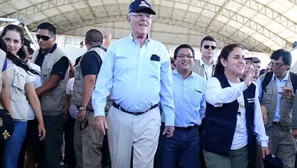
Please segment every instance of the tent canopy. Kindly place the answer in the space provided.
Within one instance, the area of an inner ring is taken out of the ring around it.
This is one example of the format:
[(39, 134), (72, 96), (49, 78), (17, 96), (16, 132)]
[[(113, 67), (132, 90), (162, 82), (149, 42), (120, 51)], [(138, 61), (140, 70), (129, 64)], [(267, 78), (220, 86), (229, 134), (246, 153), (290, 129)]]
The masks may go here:
[[(211, 35), (217, 39), (219, 48), (230, 43), (239, 43), (245, 46), (249, 50), (253, 51), (268, 52), (281, 48), (288, 48), (297, 38), (297, 0), (196, 0), (150, 0), (154, 10), (158, 13), (154, 19), (151, 32), (151, 37), (166, 44), (176, 44), (187, 43), (198, 47), (202, 38), (207, 35)], [(23, 19), (28, 27), (30, 31), (35, 31), (38, 24), (45, 21), (53, 23), (57, 28), (58, 34), (65, 34), (83, 36), (87, 30), (94, 27), (100, 30), (108, 28), (113, 34), (113, 38), (120, 38), (126, 36), (131, 31), (127, 22), (128, 5), (133, 1), (129, 0), (20, 0), (0, 0), (0, 17), (15, 18)]]

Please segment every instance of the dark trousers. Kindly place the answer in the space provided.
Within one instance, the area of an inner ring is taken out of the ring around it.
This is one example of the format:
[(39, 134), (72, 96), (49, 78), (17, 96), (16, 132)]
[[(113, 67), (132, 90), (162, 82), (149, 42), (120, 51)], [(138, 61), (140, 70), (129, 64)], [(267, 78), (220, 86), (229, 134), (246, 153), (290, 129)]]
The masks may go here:
[(39, 154), (43, 155), (40, 162), (38, 166), (40, 168), (60, 168), (61, 154), (61, 149), (63, 141), (63, 133), (64, 117), (64, 113), (60, 114), (62, 115), (56, 116), (43, 116), (45, 128), (47, 132), (46, 133), (46, 137), (43, 141), (42, 145), (41, 150)]
[(2, 162), (3, 154), (4, 142), (1, 138), (0, 140), (0, 165), (3, 165), (3, 160)]
[[(35, 120), (28, 120), (27, 123), (27, 133), (21, 149), (18, 159), (18, 168), (24, 168), (24, 161), (26, 150), (27, 152), (27, 161), (30, 162), (34, 162), (32, 163), (33, 165), (35, 163), (35, 159), (38, 151), (37, 150), (37, 145), (35, 144), (39, 144), (38, 129), (38, 123), (37, 119), (33, 119)], [(29, 160), (29, 159), (33, 159), (34, 160)]]
[[(201, 168), (206, 168), (206, 164), (204, 158), (203, 152), (202, 148), (200, 148), (200, 158)], [(202, 135), (203, 130), (204, 126), (203, 128), (204, 124), (204, 122), (202, 119), (202, 123), (199, 127), (199, 134)], [(201, 142), (200, 141), (200, 145), (201, 147)]]
[(295, 156), (295, 168), (297, 168), (297, 153)]
[(68, 168), (76, 168), (76, 160), (74, 150), (74, 127), (76, 119), (75, 119), (69, 115), (68, 116), (67, 120), (64, 125), (65, 136), (64, 134), (65, 142), (65, 153), (64, 164), (65, 162), (68, 166)]
[[(168, 168), (174, 168), (178, 167), (187, 168), (200, 168), (200, 161), (199, 157), (200, 153), (200, 144), (198, 127), (196, 126), (197, 127), (193, 127), (190, 129), (184, 129), (176, 128), (173, 137), (169, 138), (163, 135), (160, 136), (160, 146), (159, 151), (160, 153), (158, 155), (160, 163), (158, 163), (157, 167)], [(164, 126), (161, 127), (161, 132), (163, 132), (164, 128)]]
[(110, 153), (108, 143), (108, 136), (107, 133), (104, 137), (103, 141), (102, 152), (101, 150), (102, 154), (102, 167), (105, 168), (111, 168), (111, 164)]

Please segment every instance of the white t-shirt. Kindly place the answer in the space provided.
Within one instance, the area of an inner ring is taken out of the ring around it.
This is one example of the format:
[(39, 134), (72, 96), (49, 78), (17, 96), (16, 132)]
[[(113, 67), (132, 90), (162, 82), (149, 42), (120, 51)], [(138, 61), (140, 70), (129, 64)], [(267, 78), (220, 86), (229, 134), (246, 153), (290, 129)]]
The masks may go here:
[(207, 64), (204, 64), (205, 74), (206, 72), (207, 78), (208, 80), (211, 76), (212, 78), (212, 76), (214, 69), (213, 70), (214, 66), (213, 64), (208, 66)]
[[(237, 99), (237, 100), (239, 104), (237, 116), (237, 119), (235, 132), (233, 138), (231, 149), (232, 150), (236, 150), (241, 148), (247, 145), (248, 143), (248, 139), (246, 123), (246, 110), (245, 108), (244, 97), (242, 93)], [(238, 85), (241, 83), (233, 83), (229, 81), (229, 82), (231, 86)]]
[[(38, 75), (33, 75), (35, 78), (34, 87), (37, 88), (41, 86), (42, 84), (41, 77)], [(29, 108), (30, 110), (28, 120), (34, 120), (35, 116), (35, 114), (30, 104), (29, 103)], [(33, 63), (29, 62), (27, 64), (33, 69), (38, 72), (40, 73), (40, 71), (41, 71), (39, 66)]]
[(211, 78), (213, 75), (215, 65), (213, 60), (213, 63), (210, 65), (208, 65), (204, 63), (202, 59), (200, 61), (200, 67), (201, 65), (204, 69), (205, 73), (204, 76), (205, 74), (205, 79), (207, 80)]
[[(66, 94), (71, 96), (73, 92), (73, 87), (75, 78), (74, 77), (70, 79), (69, 80), (67, 84), (66, 93)], [(78, 110), (76, 106), (72, 104), (71, 103), (68, 111), (71, 116), (72, 117), (76, 119), (77, 119), (77, 115), (79, 111)]]

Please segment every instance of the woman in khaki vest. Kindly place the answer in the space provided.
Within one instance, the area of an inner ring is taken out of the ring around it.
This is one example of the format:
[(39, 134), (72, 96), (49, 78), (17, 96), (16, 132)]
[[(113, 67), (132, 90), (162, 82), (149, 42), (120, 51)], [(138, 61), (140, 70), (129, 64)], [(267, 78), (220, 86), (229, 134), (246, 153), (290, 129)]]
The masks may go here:
[(25, 53), (23, 49), (24, 34), (21, 28), (15, 25), (7, 25), (4, 29), (1, 35), (7, 46), (7, 62), (8, 60), (7, 71), (8, 84), (10, 91), (11, 97), (10, 97), (12, 109), (12, 118), (13, 118), (15, 127), (13, 135), (6, 141), (4, 145), (3, 158), (3, 164), (1, 167), (5, 168), (8, 167), (17, 167), (17, 162), (19, 153), (26, 134), (28, 115), (29, 117), (29, 111), (28, 100), (31, 105), (35, 113), (37, 119), (39, 123), (38, 128), (40, 140), (44, 139), (46, 133), (41, 112), (40, 103), (35, 91), (34, 84), (35, 77), (31, 74), (38, 74), (37, 72), (28, 67), (26, 63), (19, 58), (25, 56)]

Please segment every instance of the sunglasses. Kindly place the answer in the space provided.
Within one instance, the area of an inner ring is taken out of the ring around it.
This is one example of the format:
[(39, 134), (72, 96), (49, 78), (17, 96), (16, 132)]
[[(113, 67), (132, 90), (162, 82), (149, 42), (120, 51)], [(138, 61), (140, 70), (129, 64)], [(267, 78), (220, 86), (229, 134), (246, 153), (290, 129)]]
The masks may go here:
[(213, 50), (217, 49), (216, 48), (216, 46), (204, 45), (204, 47), (203, 45), (204, 49), (210, 49), (211, 48)]
[(37, 40), (43, 39), (42, 40), (44, 41), (48, 41), (51, 37), (52, 39), (52, 37), (40, 35), (37, 34), (36, 36)]

